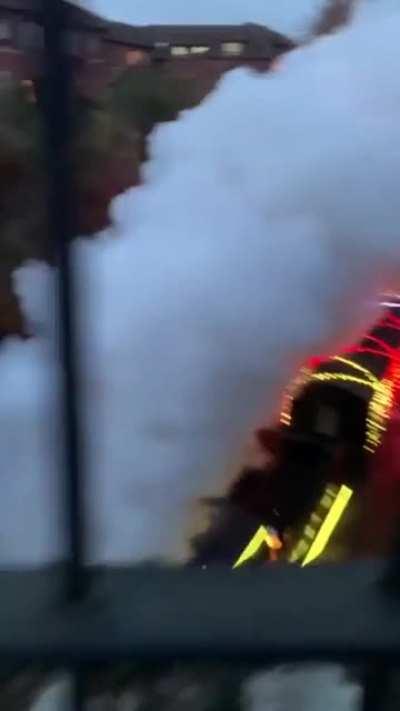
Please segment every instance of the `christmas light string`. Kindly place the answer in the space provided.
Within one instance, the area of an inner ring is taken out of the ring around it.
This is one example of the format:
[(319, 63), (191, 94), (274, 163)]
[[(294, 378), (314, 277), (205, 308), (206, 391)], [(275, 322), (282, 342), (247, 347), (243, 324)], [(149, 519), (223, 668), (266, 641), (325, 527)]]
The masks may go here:
[(353, 494), (353, 490), (345, 485), (338, 486), (334, 484), (328, 484), (325, 489), (316, 509), (312, 514), (305, 526), (301, 537), (291, 552), (288, 559), (290, 563), (298, 562), (303, 567), (313, 562), (321, 556), (325, 550), (331, 538), (342, 518)]
[[(291, 563), (298, 563), (303, 567), (314, 562), (323, 554), (331, 538), (340, 523), (354, 491), (346, 485), (339, 485), (328, 483), (317, 506), (304, 528), (301, 537), (289, 554), (287, 560)], [(265, 562), (279, 560), (278, 552), (283, 549), (283, 543), (276, 531), (270, 527), (261, 524), (234, 564), (233, 569), (240, 567), (256, 556), (262, 548), (266, 548)]]
[[(282, 404), (280, 422), (289, 427), (291, 423), (293, 402), (306, 385), (313, 381), (326, 382), (340, 382), (358, 385), (368, 388), (371, 392), (366, 423), (365, 449), (373, 453), (380, 444), (393, 408), (395, 400), (395, 394), (400, 384), (400, 352), (398, 348), (392, 346), (382, 339), (369, 333), (364, 339), (364, 345), (357, 346), (347, 349), (344, 355), (336, 355), (326, 359), (322, 358), (311, 358), (285, 392)], [(351, 358), (350, 356), (371, 355), (385, 358), (389, 361), (386, 367), (382, 378), (378, 378), (372, 371)], [(400, 318), (388, 313), (377, 325), (378, 329), (400, 330)], [(338, 363), (349, 369), (350, 373), (334, 370), (317, 370), (324, 362), (326, 366), (333, 363)]]
[[(366, 422), (366, 434), (364, 448), (373, 454), (381, 442), (394, 406), (396, 393), (400, 386), (400, 350), (372, 334), (367, 334), (363, 340), (363, 344), (346, 349), (343, 355), (335, 355), (327, 358), (317, 357), (311, 358), (290, 384), (283, 396), (280, 421), (283, 425), (291, 426), (293, 402), (302, 390), (312, 381), (327, 382), (341, 382), (360, 385), (367, 388), (371, 391)], [(303, 534), (290, 554), (288, 560), (293, 563), (297, 562), (304, 566), (314, 562), (324, 551), (332, 535), (339, 523), (354, 492), (348, 487), (328, 484), (317, 508), (304, 528)], [(282, 542), (272, 536), (268, 527), (260, 526), (233, 567), (239, 567), (258, 552), (261, 546), (265, 545), (271, 550), (281, 548)], [(352, 358), (365, 355), (370, 355), (384, 358), (388, 361), (382, 378), (377, 377), (370, 369), (357, 362)], [(378, 324), (376, 328), (400, 331), (400, 318), (388, 313)], [(333, 370), (319, 370), (323, 365), (328, 366), (333, 364), (339, 364), (351, 372)]]
[[(366, 435), (364, 448), (373, 454), (381, 442), (394, 406), (396, 393), (400, 386), (400, 349), (369, 333), (363, 340), (363, 345), (355, 346), (346, 350), (343, 355), (335, 355), (328, 358), (316, 357), (310, 359), (290, 384), (283, 396), (280, 421), (283, 425), (291, 426), (293, 402), (302, 390), (312, 381), (327, 382), (342, 382), (360, 385), (369, 389), (371, 393), (366, 422)], [(329, 483), (325, 490), (318, 507), (305, 527), (303, 534), (287, 559), (291, 562), (297, 562), (304, 566), (314, 562), (324, 551), (352, 497), (353, 491), (344, 485), (339, 488)], [(233, 567), (238, 567), (256, 554), (263, 544), (271, 550), (281, 548), (282, 542), (272, 536), (268, 527), (260, 526)], [(384, 358), (388, 360), (382, 379), (377, 377), (372, 371), (351, 358), (363, 355), (371, 355)], [(388, 313), (378, 324), (376, 328), (400, 331), (400, 319)], [(324, 365), (339, 364), (351, 372), (317, 370)]]
[(287, 426), (290, 426), (292, 419), (292, 412), (293, 402), (299, 394), (310, 381), (313, 373), (309, 367), (303, 367), (295, 378), (291, 382), (288, 387), (284, 392), (281, 406), (280, 423)]

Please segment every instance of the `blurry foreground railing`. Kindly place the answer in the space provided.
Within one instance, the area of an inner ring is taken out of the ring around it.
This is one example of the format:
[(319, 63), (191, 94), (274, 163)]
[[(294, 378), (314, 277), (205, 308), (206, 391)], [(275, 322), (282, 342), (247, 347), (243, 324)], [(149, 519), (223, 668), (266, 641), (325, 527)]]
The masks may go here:
[(275, 565), (266, 570), (221, 571), (142, 569), (106, 569), (92, 572), (91, 593), (75, 604), (66, 604), (63, 595), (63, 577), (60, 570), (0, 574), (1, 597), (0, 616), (0, 657), (17, 662), (45, 662), (52, 666), (124, 661), (242, 661), (270, 663), (284, 661), (336, 661), (356, 663), (385, 659), (389, 665), (400, 661), (400, 601), (381, 587), (383, 565), (374, 561), (344, 565), (317, 566), (302, 570), (296, 567)]

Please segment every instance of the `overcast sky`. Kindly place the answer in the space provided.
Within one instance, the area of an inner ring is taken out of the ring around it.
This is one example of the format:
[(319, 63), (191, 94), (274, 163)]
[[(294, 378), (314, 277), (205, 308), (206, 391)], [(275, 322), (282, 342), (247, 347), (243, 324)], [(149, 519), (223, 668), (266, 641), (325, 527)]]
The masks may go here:
[(303, 34), (309, 27), (321, 7), (325, 4), (326, 0), (86, 0), (86, 5), (92, 9), (113, 19), (134, 24), (203, 24), (214, 23), (233, 24), (247, 22), (256, 22), (264, 24), (283, 33), (298, 36)]

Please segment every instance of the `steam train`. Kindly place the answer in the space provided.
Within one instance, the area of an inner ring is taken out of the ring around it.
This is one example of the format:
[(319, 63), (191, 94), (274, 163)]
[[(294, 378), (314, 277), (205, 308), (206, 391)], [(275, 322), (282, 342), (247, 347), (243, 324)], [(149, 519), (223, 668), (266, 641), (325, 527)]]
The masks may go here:
[[(382, 466), (382, 455), (388, 438), (387, 427), (397, 409), (397, 394), (400, 377), (400, 321), (395, 300), (386, 310), (378, 323), (361, 342), (337, 356), (312, 360), (286, 394), (280, 423), (275, 429), (260, 429), (256, 434), (260, 447), (270, 455), (265, 467), (248, 467), (242, 471), (224, 498), (207, 502), (210, 512), (209, 530), (193, 539), (193, 564), (205, 567), (218, 564), (237, 568), (241, 566), (262, 565), (281, 560), (304, 566), (319, 560), (342, 559), (367, 552), (365, 540), (374, 536), (374, 523), (366, 515), (371, 497), (371, 482), (376, 474), (376, 461)], [(379, 478), (385, 477), (379, 470)]]

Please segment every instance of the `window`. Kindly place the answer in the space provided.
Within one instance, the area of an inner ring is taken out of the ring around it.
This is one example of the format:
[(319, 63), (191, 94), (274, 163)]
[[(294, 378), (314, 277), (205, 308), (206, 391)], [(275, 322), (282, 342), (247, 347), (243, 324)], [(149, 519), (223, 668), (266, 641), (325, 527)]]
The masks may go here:
[(237, 56), (243, 53), (244, 48), (244, 44), (240, 42), (225, 42), (221, 44), (221, 46), (222, 52), (227, 55), (236, 56)]
[(178, 46), (171, 46), (171, 55), (175, 57), (185, 57), (191, 55), (202, 55), (208, 53), (210, 48), (207, 46), (185, 46), (182, 45)]
[(171, 55), (173, 54), (172, 50), (168, 42), (155, 42), (153, 51), (152, 56), (153, 59), (158, 61), (165, 60)]
[(133, 66), (138, 65), (145, 64), (147, 60), (147, 55), (145, 51), (139, 50), (130, 50), (126, 52), (126, 64), (129, 66)]
[(208, 53), (210, 48), (207, 46), (192, 46), (190, 49), (190, 53), (196, 55), (202, 55)]
[(185, 46), (172, 46), (171, 49), (171, 55), (177, 57), (179, 57), (188, 56), (190, 52), (189, 48)]
[(1, 19), (0, 24), (0, 41), (3, 41), (10, 40), (12, 36), (12, 31), (10, 22)]
[(35, 22), (21, 22), (18, 28), (18, 44), (22, 49), (35, 50), (39, 50), (43, 48), (44, 42), (43, 28)]

